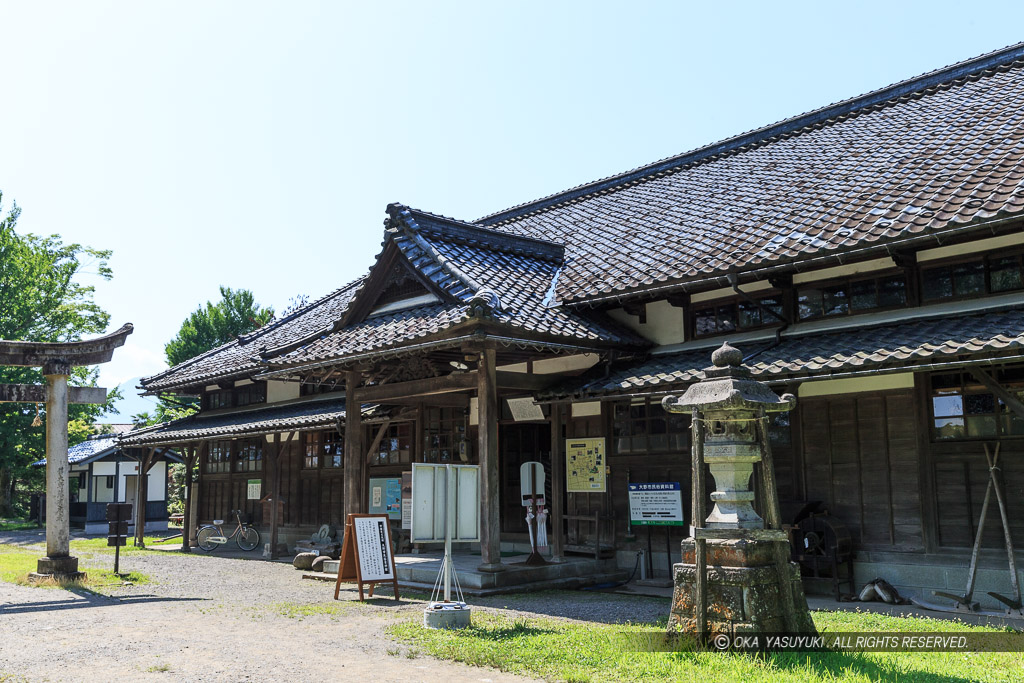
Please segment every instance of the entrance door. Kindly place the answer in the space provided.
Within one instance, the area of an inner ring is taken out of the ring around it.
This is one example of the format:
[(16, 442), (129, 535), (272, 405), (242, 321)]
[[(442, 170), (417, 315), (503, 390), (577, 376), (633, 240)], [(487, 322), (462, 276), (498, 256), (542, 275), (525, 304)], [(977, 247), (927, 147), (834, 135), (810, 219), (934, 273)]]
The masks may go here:
[(124, 502), (132, 505), (132, 516), (128, 519), (135, 520), (135, 513), (134, 509), (137, 495), (137, 486), (138, 476), (134, 475), (128, 475), (124, 477), (125, 487)]
[(550, 426), (546, 424), (504, 424), (499, 426), (499, 457), (502, 464), (501, 501), (501, 532), (527, 534), (528, 530), (525, 519), (526, 510), (521, 501), (520, 474), (520, 466), (526, 461), (540, 461), (544, 466), (547, 476), (545, 482), (545, 497), (550, 501), (551, 474), (550, 469)]

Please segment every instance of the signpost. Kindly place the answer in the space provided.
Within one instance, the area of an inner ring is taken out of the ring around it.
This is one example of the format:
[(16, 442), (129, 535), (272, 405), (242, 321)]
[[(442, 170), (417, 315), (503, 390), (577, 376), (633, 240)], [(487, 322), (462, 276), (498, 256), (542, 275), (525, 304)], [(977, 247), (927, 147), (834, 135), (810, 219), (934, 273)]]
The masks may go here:
[(129, 521), (131, 517), (133, 507), (131, 503), (108, 503), (106, 507), (106, 518), (108, 522), (108, 528), (107, 545), (115, 547), (115, 556), (114, 571), (115, 575), (119, 575), (119, 548), (127, 544)]
[(357, 584), (360, 602), (364, 600), (363, 585), (369, 585), (369, 597), (373, 597), (374, 588), (377, 583), (390, 583), (393, 588), (395, 600), (399, 600), (399, 591), (395, 569), (388, 515), (348, 514), (346, 524), (334, 599), (339, 599), (341, 582), (353, 582)]

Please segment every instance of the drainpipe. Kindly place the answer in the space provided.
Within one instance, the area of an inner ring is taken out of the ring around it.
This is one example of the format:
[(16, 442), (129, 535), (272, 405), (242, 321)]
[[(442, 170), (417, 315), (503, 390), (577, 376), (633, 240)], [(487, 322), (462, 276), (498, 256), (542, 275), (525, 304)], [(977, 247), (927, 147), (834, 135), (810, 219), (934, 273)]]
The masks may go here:
[(791, 324), (790, 320), (771, 309), (763, 305), (757, 300), (753, 298), (748, 294), (739, 289), (738, 276), (732, 272), (726, 276), (730, 286), (736, 294), (749, 303), (755, 306), (764, 314), (766, 313), (782, 323), (775, 331), (775, 340), (766, 346), (746, 356), (743, 360), (744, 363), (766, 351), (776, 347), (781, 343), (781, 335)]

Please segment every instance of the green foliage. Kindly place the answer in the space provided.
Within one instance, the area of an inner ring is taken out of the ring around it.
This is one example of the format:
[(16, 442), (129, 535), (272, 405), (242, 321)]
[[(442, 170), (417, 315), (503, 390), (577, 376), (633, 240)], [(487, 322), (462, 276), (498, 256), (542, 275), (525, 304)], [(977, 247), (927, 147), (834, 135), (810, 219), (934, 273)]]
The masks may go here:
[[(0, 219), (0, 339), (39, 341), (72, 341), (105, 332), (110, 316), (93, 301), (94, 288), (77, 282), (78, 275), (91, 275), (110, 280), (112, 273), (107, 263), (112, 252), (75, 244), (64, 244), (58, 236), (19, 235), (15, 230), (20, 211), (16, 204)], [(26, 483), (35, 486), (41, 483), (42, 473), (29, 465), (45, 456), (44, 429), (31, 426), (39, 408), (30, 404), (0, 403), (0, 514), (9, 514), (15, 508), (12, 493)], [(71, 445), (84, 439), (97, 417), (113, 411), (112, 404), (120, 395), (113, 391), (104, 405), (69, 405)], [(0, 367), (0, 383), (40, 384), (45, 381), (38, 368)], [(99, 371), (75, 367), (70, 378), (71, 385), (95, 386)]]
[(243, 289), (233, 290), (228, 287), (220, 286), (221, 300), (216, 303), (208, 302), (192, 313), (184, 322), (177, 336), (165, 345), (165, 353), (169, 365), (173, 367), (202, 353), (231, 341), (239, 335), (250, 332), (264, 325), (274, 317), (273, 308), (262, 308), (257, 304), (251, 291)]

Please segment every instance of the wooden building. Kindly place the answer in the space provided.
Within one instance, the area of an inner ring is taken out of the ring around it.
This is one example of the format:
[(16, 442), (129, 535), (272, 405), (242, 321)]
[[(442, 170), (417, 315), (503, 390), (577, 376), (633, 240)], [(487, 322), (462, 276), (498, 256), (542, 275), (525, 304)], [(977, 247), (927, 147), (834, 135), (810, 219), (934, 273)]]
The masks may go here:
[[(775, 419), (772, 433), (781, 497), (793, 511), (816, 501), (851, 530), (859, 577), (883, 576), (902, 588), (961, 588), (988, 476), (983, 447), (999, 445), (1012, 534), (1024, 545), (1024, 116), (1024, 43), (646, 166), (472, 221), (460, 221), (394, 204), (389, 206), (383, 248), (368, 275), (251, 334), (143, 381), (143, 390), (202, 396), (203, 411), (195, 417), (133, 433), (124, 444), (182, 446), (200, 458), (198, 519), (205, 521), (240, 506), (287, 537), (368, 509), (369, 479), (398, 476), (413, 462), (479, 462), (484, 476), (482, 570), (500, 571), (500, 542), (526, 536), (518, 489), (519, 463), (539, 459), (549, 470), (553, 554), (558, 556), (596, 541), (628, 567), (643, 549), (653, 572), (665, 573), (686, 527), (642, 528), (630, 525), (627, 483), (678, 482), (689, 491), (689, 426), (687, 418), (665, 414), (659, 401), (692, 383), (724, 340), (740, 348), (756, 377), (799, 396), (798, 409)], [(593, 492), (567, 491), (566, 443), (603, 438), (607, 457)], [(980, 584), (1004, 591), (1008, 581), (1000, 530), (990, 511)], [(281, 504), (275, 525), (257, 501), (267, 496)]]
[[(121, 432), (95, 435), (68, 449), (69, 473), (70, 517), (71, 524), (82, 528), (89, 534), (107, 534), (106, 504), (115, 502), (136, 504), (139, 499), (140, 454), (137, 450), (123, 447), (117, 442)], [(168, 529), (168, 464), (182, 461), (172, 450), (160, 447), (154, 455), (146, 476), (146, 517), (145, 532), (159, 531)], [(33, 464), (40, 467), (45, 466), (45, 459)]]

